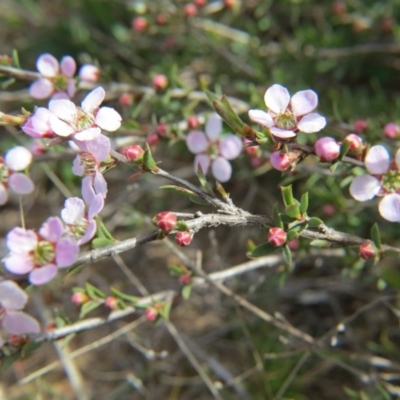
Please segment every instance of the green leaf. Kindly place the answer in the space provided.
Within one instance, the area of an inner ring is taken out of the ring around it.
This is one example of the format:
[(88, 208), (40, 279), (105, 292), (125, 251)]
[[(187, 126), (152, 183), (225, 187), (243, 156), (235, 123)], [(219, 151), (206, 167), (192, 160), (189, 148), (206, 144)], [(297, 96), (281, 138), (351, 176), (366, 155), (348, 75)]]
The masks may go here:
[(94, 249), (99, 248), (105, 247), (109, 245), (114, 244), (115, 242), (105, 238), (96, 238), (92, 240), (92, 245)]
[(190, 296), (192, 289), (192, 285), (188, 284), (189, 285), (184, 285), (181, 292), (183, 298), (187, 300), (191, 297)]
[(271, 244), (267, 242), (268, 243), (264, 243), (258, 246), (251, 252), (250, 257), (255, 257), (253, 258), (261, 257), (267, 255), (271, 253), (278, 248), (276, 247)]
[(21, 350), (21, 358), (25, 358), (26, 357), (42, 345), (42, 343), (29, 341), (25, 344), (24, 344)]
[(376, 222), (372, 227), (371, 230), (371, 237), (373, 242), (378, 249), (381, 249), (381, 237), (379, 227)]
[(287, 233), (287, 242), (291, 242), (290, 241), (299, 237), (299, 233), (297, 229), (292, 229), (294, 230), (289, 230)]
[(295, 201), (292, 191), (292, 186), (290, 185), (286, 187), (281, 187), (282, 194), (284, 203), (286, 207), (293, 204)]
[(97, 217), (96, 216), (97, 230), (97, 234), (98, 238), (104, 238), (109, 240), (110, 241), (115, 242), (115, 241), (112, 235), (108, 230), (102, 221), (101, 218)]
[(202, 198), (195, 196), (197, 197), (193, 196), (191, 196), (189, 197), (192, 202), (199, 205), (209, 205), (209, 202), (206, 200)]
[(134, 304), (138, 302), (139, 300), (139, 298), (135, 296), (129, 295), (126, 294), (116, 289), (111, 287), (110, 290), (111, 293), (117, 298), (125, 300)]
[(157, 170), (157, 166), (152, 155), (149, 145), (146, 142), (146, 149), (143, 156), (143, 165), (147, 171), (153, 171)]
[(210, 105), (212, 105), (214, 101), (219, 101), (219, 100), (218, 96), (217, 96), (213, 93), (210, 91), (205, 89), (204, 91), (210, 103)]
[(340, 152), (338, 158), (340, 160), (344, 159), (343, 158), (347, 153), (351, 145), (351, 142), (347, 141), (343, 141), (340, 147)]
[(287, 267), (290, 272), (293, 266), (291, 250), (287, 244), (286, 244), (284, 245), (283, 246), (283, 257), (285, 262), (285, 266)]
[(21, 68), (20, 63), (18, 51), (15, 48), (12, 52), (12, 58), (13, 66), (16, 68)]
[(163, 189), (169, 191), (175, 192), (179, 194), (186, 195), (184, 196), (193, 197), (191, 196), (197, 197), (198, 195), (192, 191), (188, 189), (179, 186), (173, 185), (165, 185), (160, 187), (160, 189)]
[(295, 219), (300, 219), (301, 217), (300, 209), (300, 205), (296, 200), (295, 203), (286, 206), (285, 211), (288, 216)]
[(87, 282), (86, 282), (85, 286), (86, 290), (86, 292), (91, 299), (94, 300), (103, 299), (106, 297), (104, 293), (99, 289)]
[(175, 225), (175, 228), (179, 231), (189, 231), (189, 226), (183, 221), (177, 221)]
[(211, 195), (215, 195), (214, 194), (211, 187), (206, 178), (202, 170), (200, 163), (199, 162), (197, 172), (197, 176), (199, 180), (200, 184), (205, 190), (205, 191)]
[(228, 199), (229, 197), (229, 196), (222, 185), (217, 181), (216, 182), (216, 188), (217, 190), (220, 194), (223, 199)]
[(305, 215), (307, 211), (309, 202), (308, 196), (308, 192), (307, 192), (303, 194), (300, 201), (300, 211), (302, 215)]
[(89, 313), (97, 308), (102, 304), (97, 301), (90, 301), (88, 302), (87, 302), (82, 305), (80, 313), (79, 318), (83, 318), (84, 317)]
[(278, 210), (278, 206), (276, 203), (273, 207), (273, 216), (272, 214), (273, 221), (275, 226), (280, 228), (283, 229), (284, 227), (284, 225), (280, 214)]
[(335, 171), (339, 164), (340, 163), (336, 162), (330, 166), (330, 170), (332, 173), (335, 172)]
[(171, 302), (168, 302), (164, 304), (163, 308), (159, 313), (161, 317), (168, 320), (172, 304)]
[(317, 248), (330, 248), (332, 243), (326, 240), (314, 240), (310, 242), (310, 246)]
[(320, 226), (321, 225), (323, 225), (323, 221), (320, 219), (316, 217), (311, 217), (307, 222), (310, 228), (316, 228)]
[(3, 363), (2, 361), (1, 367), (1, 371), (5, 371), (6, 370), (15, 362), (21, 358), (21, 355), (19, 351), (14, 354), (10, 356), (7, 357)]

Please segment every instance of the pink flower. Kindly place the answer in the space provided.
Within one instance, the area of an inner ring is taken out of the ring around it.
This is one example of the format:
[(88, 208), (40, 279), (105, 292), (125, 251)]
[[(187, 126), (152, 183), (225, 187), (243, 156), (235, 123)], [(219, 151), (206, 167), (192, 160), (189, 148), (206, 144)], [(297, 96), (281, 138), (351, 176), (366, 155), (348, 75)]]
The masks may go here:
[(379, 204), (379, 212), (383, 218), (391, 222), (396, 222), (400, 221), (400, 150), (397, 151), (394, 164), (390, 162), (390, 156), (386, 148), (380, 145), (377, 145), (370, 148), (365, 159), (365, 165), (370, 174), (359, 176), (353, 179), (350, 188), (350, 193), (352, 197), (359, 201), (366, 201), (371, 199), (376, 196), (384, 197)]
[(80, 68), (79, 73), (79, 77), (82, 81), (92, 83), (96, 83), (100, 77), (100, 73), (99, 69), (95, 66), (90, 64), (85, 64)]
[(29, 166), (32, 160), (32, 155), (29, 150), (21, 146), (16, 146), (7, 152), (4, 159), (0, 157), (0, 205), (4, 205), (8, 199), (8, 194), (7, 189), (11, 189), (15, 193), (19, 195), (26, 195), (32, 193), (34, 189), (34, 184), (28, 176), (21, 172)]
[(243, 145), (239, 137), (233, 134), (221, 135), (222, 127), (222, 119), (216, 114), (212, 114), (207, 121), (205, 128), (205, 133), (201, 131), (191, 131), (186, 138), (187, 145), (190, 151), (196, 155), (194, 163), (196, 173), (199, 163), (205, 175), (210, 166), (213, 174), (216, 179), (221, 182), (225, 182), (230, 179), (232, 172), (232, 167), (228, 160), (234, 159), (238, 157), (242, 149)]
[(61, 66), (58, 62), (51, 54), (46, 53), (41, 55), (38, 59), (36, 64), (39, 72), (41, 73), (42, 77), (34, 81), (30, 87), (29, 91), (31, 96), (36, 99), (44, 99), (53, 95), (53, 98), (69, 98), (74, 96), (76, 90), (75, 87), (75, 82), (73, 78), (76, 70), (76, 64), (73, 58), (69, 56), (64, 56), (61, 61)]
[[(27, 301), (28, 297), (25, 291), (20, 288), (15, 282), (8, 280), (0, 282), (0, 327), (2, 328), (12, 335), (19, 335), (33, 333), (40, 333), (40, 327), (37, 321), (26, 313), (19, 311), (23, 309)], [(4, 341), (0, 335), (0, 347), (3, 345)]]
[(271, 134), (280, 138), (288, 138), (295, 137), (298, 131), (309, 133), (317, 132), (323, 129), (326, 124), (326, 119), (318, 113), (311, 113), (318, 106), (318, 99), (317, 95), (314, 91), (310, 90), (299, 91), (291, 97), (287, 89), (279, 84), (275, 84), (266, 91), (264, 97), (265, 103), (268, 109), (268, 113), (262, 110), (254, 109), (248, 112), (250, 119), (260, 124), (269, 128)]
[(102, 129), (111, 132), (117, 130), (121, 124), (121, 118), (120, 114), (110, 107), (99, 107), (105, 96), (105, 92), (102, 87), (98, 87), (89, 93), (82, 102), (80, 107), (75, 106), (71, 101), (63, 99), (50, 101), (49, 106), (49, 110), (57, 116), (50, 119), (50, 125), (52, 130), (58, 135), (62, 137), (72, 137), (77, 140), (82, 141), (89, 141), (100, 135)]
[(42, 107), (37, 108), (33, 115), (30, 116), (22, 127), (22, 129), (25, 133), (34, 138), (54, 138), (55, 134), (52, 129), (50, 123), (51, 118), (55, 118), (54, 114), (46, 108)]
[(4, 262), (6, 269), (15, 274), (29, 274), (29, 280), (34, 285), (39, 285), (47, 283), (54, 278), (57, 272), (58, 268), (63, 268), (71, 266), (76, 260), (79, 252), (79, 247), (77, 243), (69, 237), (65, 235), (65, 230), (61, 220), (57, 217), (50, 217), (42, 226), (38, 233), (18, 227), (9, 232), (7, 236), (7, 246), (11, 252), (5, 259)]

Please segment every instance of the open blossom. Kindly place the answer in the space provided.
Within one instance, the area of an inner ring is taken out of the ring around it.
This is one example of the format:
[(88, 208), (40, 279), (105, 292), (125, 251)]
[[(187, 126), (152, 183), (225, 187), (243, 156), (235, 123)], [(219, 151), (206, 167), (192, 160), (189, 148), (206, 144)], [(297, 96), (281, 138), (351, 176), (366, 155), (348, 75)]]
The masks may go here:
[(64, 56), (59, 63), (55, 57), (47, 53), (40, 56), (37, 61), (36, 66), (42, 77), (34, 81), (30, 87), (29, 91), (31, 96), (36, 99), (44, 99), (52, 96), (53, 99), (67, 99), (74, 96), (76, 91), (75, 84), (73, 77), (76, 70), (76, 64), (74, 59), (69, 56)]
[(248, 114), (250, 119), (260, 124), (269, 128), (271, 134), (280, 138), (288, 138), (295, 137), (298, 131), (309, 133), (317, 132), (323, 129), (326, 124), (326, 119), (319, 114), (311, 112), (318, 106), (318, 99), (317, 95), (314, 91), (310, 90), (299, 91), (291, 97), (287, 89), (279, 84), (275, 84), (266, 91), (264, 97), (265, 103), (268, 109), (268, 112), (256, 109), (249, 110)]
[(400, 150), (396, 152), (395, 162), (391, 162), (389, 152), (381, 144), (370, 148), (365, 159), (365, 166), (370, 174), (359, 176), (353, 179), (350, 188), (350, 193), (352, 197), (359, 201), (366, 201), (371, 199), (376, 196), (384, 197), (379, 204), (379, 211), (382, 217), (387, 220), (392, 222), (396, 222), (400, 221)]
[(29, 274), (29, 281), (34, 285), (39, 285), (47, 283), (54, 278), (57, 273), (58, 268), (63, 268), (71, 266), (76, 260), (79, 252), (79, 246), (75, 241), (65, 234), (66, 232), (61, 220), (57, 217), (50, 217), (42, 226), (38, 233), (22, 228), (16, 227), (8, 233), (6, 241), (8, 249), (12, 252), (4, 259), (5, 268), (11, 272), (17, 274)]
[[(27, 302), (28, 296), (25, 291), (18, 286), (15, 282), (8, 280), (0, 281), (0, 327), (12, 335), (19, 335), (33, 333), (40, 333), (40, 327), (37, 321), (27, 314), (21, 311)], [(0, 347), (3, 345), (4, 341), (0, 335)]]
[(50, 118), (50, 126), (57, 136), (72, 138), (81, 141), (86, 141), (91, 140), (101, 134), (101, 130), (112, 132), (116, 130), (120, 127), (122, 118), (119, 113), (112, 108), (108, 107), (99, 107), (105, 96), (105, 92), (102, 87), (98, 87), (90, 92), (81, 103), (81, 107), (78, 107), (70, 101), (65, 99), (49, 101), (49, 110), (55, 114), (56, 118)]
[(26, 134), (34, 138), (40, 139), (45, 138), (54, 138), (55, 134), (51, 127), (50, 120), (56, 116), (46, 108), (40, 107), (28, 118), (26, 122), (21, 128)]
[(221, 182), (225, 182), (230, 179), (232, 172), (232, 167), (229, 161), (238, 157), (242, 149), (243, 145), (240, 138), (233, 134), (221, 135), (222, 129), (222, 119), (216, 114), (212, 114), (207, 121), (205, 128), (205, 132), (195, 130), (190, 132), (186, 139), (187, 146), (192, 153), (196, 154), (194, 165), (196, 173), (200, 163), (203, 172), (206, 174), (210, 166), (213, 174), (216, 179)]
[(4, 159), (0, 156), (0, 206), (6, 203), (8, 199), (8, 189), (19, 195), (26, 195), (32, 193), (34, 189), (34, 185), (32, 181), (28, 176), (21, 172), (29, 166), (32, 160), (32, 155), (29, 150), (21, 146), (16, 146), (7, 152)]

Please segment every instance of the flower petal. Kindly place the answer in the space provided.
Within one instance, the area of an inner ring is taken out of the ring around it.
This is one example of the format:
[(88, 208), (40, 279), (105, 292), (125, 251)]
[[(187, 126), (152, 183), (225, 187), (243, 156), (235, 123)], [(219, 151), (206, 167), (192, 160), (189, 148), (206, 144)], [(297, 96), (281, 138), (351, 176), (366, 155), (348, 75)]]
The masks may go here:
[(37, 245), (38, 241), (37, 236), (35, 232), (31, 230), (26, 230), (20, 227), (16, 227), (11, 230), (7, 235), (6, 240), (7, 247), (14, 253), (27, 253), (33, 250)]
[(295, 137), (296, 135), (296, 133), (292, 131), (285, 130), (275, 127), (271, 127), (270, 129), (270, 133), (275, 136), (281, 138), (288, 138)]
[(40, 327), (38, 321), (24, 312), (12, 311), (6, 313), (2, 322), (2, 325), (5, 330), (11, 334), (17, 335), (39, 333), (40, 331)]
[(199, 164), (201, 168), (204, 175), (207, 174), (211, 161), (209, 156), (204, 154), (197, 154), (194, 161), (194, 170), (197, 175)]
[(77, 242), (78, 245), (82, 245), (87, 243), (88, 242), (93, 238), (95, 234), (97, 229), (97, 225), (95, 220), (91, 220), (88, 225), (85, 233), (84, 234)]
[(5, 161), (7, 166), (14, 171), (22, 171), (30, 165), (32, 161), (32, 155), (29, 150), (22, 146), (16, 146), (7, 152), (5, 156)]
[(72, 77), (74, 76), (76, 69), (76, 63), (74, 59), (70, 56), (64, 56), (61, 60), (60, 66), (61, 64), (61, 70), (64, 75), (71, 78)]
[(8, 192), (4, 185), (0, 183), (0, 206), (1, 206), (7, 203), (8, 199)]
[(303, 90), (305, 91), (300, 91), (293, 95), (290, 102), (291, 106), (293, 112), (296, 117), (302, 116), (311, 112), (317, 107), (318, 103), (318, 96), (314, 91), (310, 90)]
[(29, 281), (34, 285), (41, 285), (45, 284), (49, 282), (57, 275), (58, 269), (55, 264), (49, 264), (39, 268), (35, 268), (30, 274), (29, 277)]
[(9, 181), (9, 186), (11, 190), (15, 193), (19, 195), (27, 195), (33, 192), (35, 187), (33, 181), (26, 175), (22, 173), (14, 173), (10, 176)]
[(390, 155), (387, 149), (381, 145), (377, 145), (371, 147), (366, 156), (365, 161), (365, 165), (368, 171), (373, 175), (380, 175), (385, 173), (388, 171), (390, 163)]
[(39, 231), (40, 235), (45, 239), (51, 242), (52, 243), (56, 243), (61, 237), (65, 230), (64, 226), (60, 218), (58, 217), (49, 217), (42, 225)]
[(268, 127), (272, 127), (274, 124), (274, 122), (272, 118), (269, 114), (264, 111), (255, 109), (253, 109), (248, 111), (249, 118), (253, 121), (261, 125)]
[(50, 97), (51, 95), (54, 91), (54, 86), (52, 82), (48, 79), (46, 78), (41, 78), (36, 80), (30, 85), (29, 92), (30, 96), (36, 99), (44, 99)]
[(102, 129), (109, 132), (113, 132), (120, 128), (121, 124), (122, 117), (117, 111), (112, 108), (108, 107), (101, 107), (96, 115), (95, 119), (95, 123)]
[[(86, 149), (83, 151), (89, 152), (95, 159), (99, 163), (103, 161), (108, 157), (111, 147), (111, 143), (109, 138), (102, 134), (100, 134), (93, 139), (94, 140), (84, 141)], [(79, 142), (78, 145), (79, 147)]]
[(77, 259), (79, 252), (79, 246), (74, 240), (67, 238), (62, 238), (57, 242), (56, 247), (56, 261), (58, 268), (62, 268), (71, 266)]
[(101, 129), (97, 127), (92, 127), (79, 132), (74, 135), (74, 136), (77, 140), (84, 141), (90, 141), (94, 139), (101, 134)]
[(318, 132), (323, 129), (326, 125), (326, 118), (317, 113), (310, 113), (301, 118), (301, 119), (297, 124), (298, 129), (302, 132), (307, 133), (311, 133)]
[(107, 183), (102, 173), (98, 172), (96, 172), (93, 181), (93, 186), (96, 194), (101, 194), (105, 199), (108, 190), (107, 187)]
[(380, 181), (376, 178), (370, 175), (357, 176), (359, 177), (354, 178), (350, 186), (350, 193), (352, 197), (359, 201), (366, 201), (371, 199), (376, 196), (379, 192), (381, 188)]
[(24, 274), (28, 273), (34, 269), (34, 261), (29, 255), (25, 254), (18, 254), (12, 253), (4, 259), (4, 265), (7, 270), (15, 274)]
[(201, 131), (192, 131), (187, 135), (186, 139), (186, 143), (188, 147), (190, 152), (196, 154), (204, 152), (208, 149), (209, 145), (209, 143), (205, 134)]
[(277, 114), (284, 112), (287, 108), (289, 104), (290, 100), (290, 94), (286, 88), (278, 84), (275, 84), (269, 88), (266, 92), (264, 96), (265, 103), (267, 107)]
[(59, 72), (59, 64), (56, 58), (50, 54), (48, 53), (44, 53), (46, 54), (41, 55), (37, 60), (36, 66), (38, 70), (43, 76), (48, 77), (55, 77)]
[(239, 156), (241, 152), (243, 147), (243, 143), (241, 139), (237, 136), (233, 134), (224, 135), (220, 142), (219, 147), (220, 152), (223, 157), (229, 160), (235, 159)]
[(28, 299), (28, 296), (25, 291), (18, 286), (14, 281), (7, 280), (0, 282), (0, 303), (2, 307), (8, 310), (21, 310), (25, 305)]
[(212, 141), (216, 141), (219, 137), (221, 133), (222, 129), (222, 120), (221, 118), (218, 114), (214, 113), (209, 116), (209, 117), (206, 123), (205, 128), (205, 133), (209, 140)]
[(102, 195), (100, 194), (96, 194), (92, 200), (88, 207), (88, 219), (90, 220), (94, 218), (94, 216), (98, 215), (103, 208), (104, 206), (104, 199)]
[(99, 86), (88, 94), (82, 102), (82, 107), (84, 111), (88, 113), (93, 114), (96, 109), (99, 108), (100, 105), (104, 99), (105, 95), (105, 92), (103, 88)]
[(213, 175), (220, 182), (227, 182), (230, 178), (232, 174), (232, 167), (230, 163), (225, 158), (221, 157), (217, 157), (212, 163), (211, 167)]
[(391, 222), (400, 222), (400, 195), (396, 193), (392, 193), (385, 196), (381, 201), (379, 205), (379, 212), (383, 218)]
[(50, 126), (54, 133), (62, 137), (67, 137), (75, 133), (75, 129), (69, 124), (65, 122), (60, 120), (59, 118), (55, 117), (56, 118), (51, 118), (50, 122)]
[(85, 209), (85, 205), (83, 200), (79, 198), (75, 197), (71, 197), (66, 200), (64, 204), (64, 208), (61, 212), (61, 217), (63, 221), (67, 224), (73, 225), (79, 223), (84, 217)]

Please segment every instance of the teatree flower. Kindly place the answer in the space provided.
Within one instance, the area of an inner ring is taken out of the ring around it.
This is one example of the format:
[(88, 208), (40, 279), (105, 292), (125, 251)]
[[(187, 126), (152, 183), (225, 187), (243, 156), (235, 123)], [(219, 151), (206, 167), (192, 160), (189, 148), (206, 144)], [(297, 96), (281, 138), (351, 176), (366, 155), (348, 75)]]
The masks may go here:
[(55, 57), (47, 53), (41, 55), (38, 59), (36, 65), (39, 72), (41, 73), (42, 77), (34, 81), (30, 87), (29, 91), (31, 96), (36, 99), (44, 99), (52, 96), (53, 99), (67, 99), (74, 96), (76, 91), (75, 84), (73, 77), (76, 70), (76, 65), (75, 61), (72, 57), (68, 56), (63, 57), (60, 64)]
[(7, 270), (16, 274), (29, 274), (29, 281), (34, 285), (39, 285), (47, 283), (54, 278), (57, 273), (58, 268), (63, 268), (71, 266), (76, 260), (79, 252), (79, 247), (77, 243), (67, 235), (61, 220), (57, 217), (50, 217), (42, 226), (38, 233), (22, 228), (17, 227), (10, 231), (7, 236), (6, 241), (7, 246), (11, 252), (4, 260), (4, 264)]
[(34, 138), (40, 139), (49, 138), (54, 138), (55, 134), (51, 127), (50, 122), (52, 118), (56, 118), (54, 114), (46, 108), (42, 107), (38, 107), (35, 111), (27, 120), (21, 128), (25, 133)]
[(77, 107), (75, 104), (68, 100), (63, 99), (50, 101), (49, 105), (49, 109), (56, 117), (50, 119), (50, 128), (59, 136), (74, 139), (81, 141), (86, 141), (91, 140), (100, 135), (102, 129), (111, 132), (117, 130), (121, 125), (122, 118), (118, 112), (109, 107), (99, 107), (105, 96), (105, 92), (102, 87), (98, 87), (90, 92), (81, 103), (81, 107)]
[(391, 222), (396, 222), (400, 221), (400, 150), (396, 152), (395, 162), (390, 163), (390, 155), (386, 148), (380, 145), (377, 145), (370, 148), (365, 159), (365, 166), (370, 174), (359, 176), (352, 181), (350, 188), (350, 193), (352, 197), (359, 201), (366, 201), (371, 199), (376, 196), (384, 197), (379, 204), (379, 212), (383, 218)]
[(221, 135), (222, 131), (222, 119), (216, 114), (212, 114), (207, 121), (205, 128), (205, 133), (201, 131), (196, 130), (189, 133), (186, 139), (187, 146), (192, 153), (196, 154), (194, 162), (195, 173), (197, 171), (199, 163), (205, 175), (210, 166), (213, 174), (216, 179), (221, 182), (225, 182), (230, 179), (232, 172), (232, 167), (229, 161), (238, 157), (242, 149), (243, 145), (240, 138), (233, 134)]
[(32, 160), (32, 155), (30, 151), (21, 146), (16, 146), (7, 152), (4, 161), (0, 156), (0, 205), (4, 205), (8, 200), (8, 193), (7, 189), (11, 189), (15, 193), (21, 195), (26, 195), (32, 193), (34, 189), (34, 184), (28, 176), (21, 172), (29, 166)]
[(310, 90), (299, 91), (291, 97), (287, 89), (279, 84), (275, 84), (266, 91), (264, 96), (264, 100), (269, 112), (256, 109), (249, 110), (248, 114), (250, 119), (260, 124), (269, 128), (271, 134), (282, 139), (295, 137), (298, 131), (306, 133), (313, 133), (322, 130), (326, 124), (326, 119), (318, 113), (311, 113), (318, 106), (318, 99), (317, 95), (314, 91)]
[[(18, 286), (15, 282), (8, 280), (0, 281), (0, 327), (9, 333), (15, 335), (19, 335), (33, 333), (39, 333), (40, 327), (37, 321), (26, 313), (19, 311), (23, 309), (27, 301), (28, 297), (25, 291)], [(3, 345), (4, 341), (0, 335), (0, 347)]]

